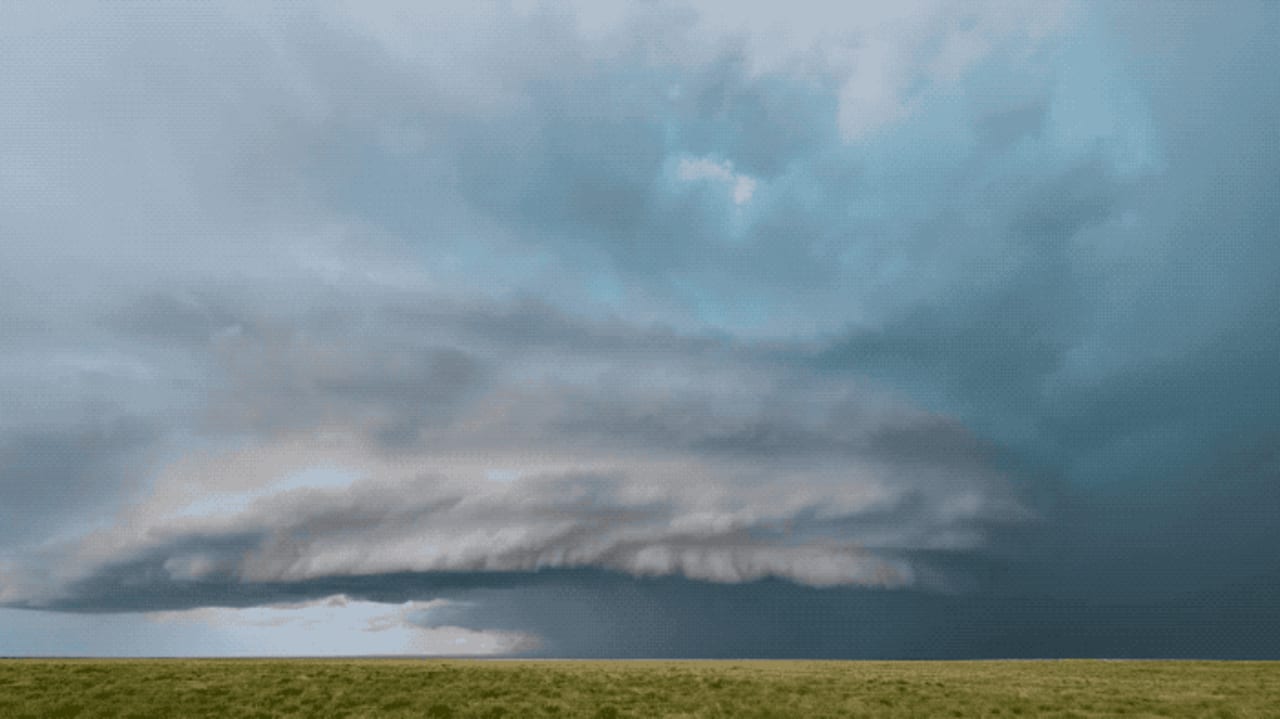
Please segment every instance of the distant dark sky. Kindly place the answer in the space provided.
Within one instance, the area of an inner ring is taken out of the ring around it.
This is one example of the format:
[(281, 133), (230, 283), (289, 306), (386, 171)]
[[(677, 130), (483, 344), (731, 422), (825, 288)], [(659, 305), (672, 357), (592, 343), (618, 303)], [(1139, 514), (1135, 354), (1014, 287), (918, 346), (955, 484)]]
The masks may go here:
[(233, 4), (0, 4), (0, 655), (520, 653), (557, 656), (856, 657), (1280, 657), (1280, 7), (1278, 3), (584, 2)]

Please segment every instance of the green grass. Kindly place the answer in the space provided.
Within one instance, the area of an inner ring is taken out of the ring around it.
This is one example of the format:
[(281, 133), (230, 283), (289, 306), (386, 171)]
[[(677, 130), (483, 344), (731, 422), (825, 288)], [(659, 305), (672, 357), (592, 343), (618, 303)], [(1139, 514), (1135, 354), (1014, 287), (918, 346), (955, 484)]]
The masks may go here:
[(1029, 662), (507, 661), (376, 659), (344, 660), (82, 660), (0, 659), (0, 718), (42, 717), (423, 717), (446, 718), (589, 717), (593, 718), (796, 717), (1221, 717), (1280, 717), (1280, 662), (1040, 661)]

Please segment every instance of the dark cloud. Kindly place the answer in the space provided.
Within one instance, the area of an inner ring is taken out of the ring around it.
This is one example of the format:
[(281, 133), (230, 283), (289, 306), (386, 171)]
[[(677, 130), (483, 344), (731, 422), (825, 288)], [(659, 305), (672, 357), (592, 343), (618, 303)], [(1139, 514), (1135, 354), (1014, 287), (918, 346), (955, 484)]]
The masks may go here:
[(616, 316), (597, 319), (573, 315), (536, 299), (525, 297), (509, 303), (457, 303), (434, 298), (403, 299), (389, 303), (378, 312), (388, 325), (399, 330), (424, 333), (441, 332), (457, 335), (488, 348), (504, 348), (522, 353), (541, 351), (570, 352), (582, 356), (630, 355), (643, 358), (660, 358), (664, 355), (721, 357), (733, 355), (738, 360), (754, 355), (767, 361), (770, 347), (746, 345), (723, 333), (706, 332), (695, 334), (680, 332), (669, 325), (657, 323), (639, 327)]
[(142, 451), (152, 446), (162, 431), (148, 419), (106, 415), (68, 426), (18, 428), (0, 435), (0, 491), (6, 499), (0, 506), (0, 535), (6, 543), (22, 543), (41, 539), (53, 531), (73, 529), (79, 524), (89, 522), (105, 508), (113, 506), (139, 485), (137, 478), (130, 475), (129, 466), (135, 466)]
[(101, 324), (114, 332), (125, 336), (181, 345), (191, 344), (198, 347), (208, 345), (218, 333), (235, 332), (249, 321), (242, 313), (209, 297), (190, 293), (155, 292), (129, 301), (117, 308), (113, 308), (100, 319)]
[(917, 17), (830, 15), (778, 53), (775, 16), (749, 7), (738, 36), (714, 25), (718, 10), (647, 4), (602, 30), (567, 10), (488, 14), (462, 7), (225, 13), (177, 17), (161, 4), (120, 13), (1, 10), (3, 89), (0, 233), (0, 487), (0, 604), (91, 614), (247, 606), (348, 596), (382, 603), (449, 598), (419, 622), (535, 633), (544, 653), (584, 656), (1274, 656), (1279, 565), (1268, 550), (1280, 535), (1275, 442), (1280, 433), (1277, 167), (1274, 6), (1245, 3), (1231, 13), (1136, 4), (1064, 14), (931, 9)]
[(550, 655), (738, 658), (743, 657), (904, 658), (1097, 657), (1201, 656), (1235, 658), (1266, 657), (1276, 637), (1267, 629), (1276, 613), (1262, 592), (1226, 591), (1210, 595), (1168, 597), (1139, 603), (1083, 602), (1040, 596), (989, 594), (944, 595), (897, 591), (870, 592), (846, 589), (812, 589), (769, 580), (750, 586), (751, 591), (674, 579), (631, 581), (598, 576), (594, 581), (571, 581), (523, 590), (481, 590), (463, 596), (474, 603), (432, 617), (432, 621), (467, 626), (518, 626), (553, 639), (543, 650)]
[(215, 350), (229, 377), (230, 387), (210, 408), (215, 424), (269, 434), (310, 429), (334, 422), (354, 422), (391, 447), (416, 442), (425, 427), (446, 422), (464, 399), (480, 390), (486, 372), (483, 360), (453, 347), (416, 346), (371, 348), (320, 341), (288, 331), (282, 336), (272, 331), (265, 336), (236, 335), (224, 338)]

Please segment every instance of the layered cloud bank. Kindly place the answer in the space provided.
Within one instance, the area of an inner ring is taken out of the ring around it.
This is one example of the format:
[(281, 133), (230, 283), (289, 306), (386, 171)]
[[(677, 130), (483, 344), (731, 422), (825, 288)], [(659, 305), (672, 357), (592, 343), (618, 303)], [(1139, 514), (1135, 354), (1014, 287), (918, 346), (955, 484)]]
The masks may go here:
[[(919, 2), (864, 6), (591, 3), (336, 4), (302, 8), (131, 6), (4, 7), (0, 23), (0, 443), (0, 634), (18, 651), (167, 653), (162, 626), (213, 653), (454, 652), (455, 638), (482, 652), (856, 656), (1259, 653), (1269, 636), (1242, 630), (1266, 622), (1280, 567), (1265, 551), (1280, 533), (1275, 438), (1280, 436), (1277, 211), (1275, 8), (1242, 2), (1229, 14), (1189, 6)], [(84, 643), (114, 620), (145, 638), (125, 649)], [(241, 629), (278, 621), (269, 648)]]
[[(873, 387), (803, 372), (806, 347), (780, 344), (758, 345), (632, 328), (616, 321), (581, 323), (534, 304), (511, 309), (457, 308), (414, 297), (369, 313), (333, 306), (325, 328), (297, 329), (298, 319), (257, 320), (192, 302), (183, 313), (228, 318), (203, 340), (159, 335), (164, 327), (179, 326), (177, 300), (150, 297), (147, 322), (117, 332), (136, 341), (183, 344), (208, 356), (215, 392), (178, 426), (214, 444), (152, 462), (154, 475), (131, 495), (122, 495), (92, 530), (36, 544), (5, 571), (4, 601), (33, 606), (83, 605), (82, 587), (110, 596), (154, 582), (158, 604), (170, 583), (281, 583), (348, 575), (601, 568), (642, 576), (678, 575), (699, 580), (736, 583), (774, 576), (813, 586), (854, 585), (880, 586), (945, 585), (911, 557), (924, 552), (973, 550), (984, 545), (986, 529), (1029, 519), (1005, 478), (989, 466), (990, 452), (954, 421), (907, 406)], [(158, 444), (178, 441), (157, 428)]]

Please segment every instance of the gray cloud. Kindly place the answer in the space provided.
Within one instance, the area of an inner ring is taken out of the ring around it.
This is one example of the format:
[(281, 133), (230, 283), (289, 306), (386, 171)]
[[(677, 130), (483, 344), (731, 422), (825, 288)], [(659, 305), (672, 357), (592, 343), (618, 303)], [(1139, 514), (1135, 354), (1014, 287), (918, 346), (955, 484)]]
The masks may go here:
[[(144, 332), (145, 338), (206, 353), (213, 396), (188, 427), (211, 438), (255, 437), (244, 449), (215, 451), (162, 469), (107, 526), (78, 540), (47, 543), (35, 564), (15, 560), (7, 571), (7, 603), (75, 607), (77, 588), (155, 583), (157, 595), (169, 595), (171, 584), (310, 582), (333, 576), (421, 572), (528, 571), (595, 567), (644, 576), (677, 574), (708, 581), (741, 582), (776, 576), (819, 586), (844, 584), (945, 586), (947, 580), (913, 557), (937, 549), (968, 551), (980, 548), (989, 529), (1030, 517), (976, 442), (950, 420), (911, 408), (891, 396), (794, 375), (795, 352), (572, 319), (543, 309), (532, 315), (551, 331), (528, 353), (529, 327), (508, 321), (512, 311), (433, 311), (432, 324), (404, 323), (403, 304), (381, 312), (337, 311), (328, 332), (238, 316), (235, 332), (219, 331), (195, 346), (188, 332)], [(315, 466), (337, 468), (323, 481), (291, 479)], [(933, 453), (920, 453), (902, 445), (906, 437), (931, 443)], [(124, 336), (138, 336), (137, 326), (116, 326)], [(38, 568), (52, 562), (59, 568), (52, 576)]]
[(291, 331), (280, 337), (275, 333), (248, 339), (241, 333), (221, 338), (215, 351), (232, 385), (210, 407), (213, 423), (232, 429), (270, 435), (283, 431), (299, 431), (335, 422), (347, 422), (364, 425), (382, 441), (390, 445), (414, 443), (425, 426), (446, 421), (468, 394), (479, 390), (485, 371), (480, 359), (452, 347), (357, 348), (318, 343)]
[(140, 451), (150, 447), (161, 431), (144, 419), (125, 417), (101, 417), (71, 426), (17, 428), (4, 433), (0, 451), (0, 489), (7, 501), (0, 508), (0, 535), (8, 542), (38, 540), (52, 531), (69, 529), (89, 521), (105, 506), (111, 506), (136, 486), (127, 469), (139, 460)]
[(746, 33), (727, 35), (714, 2), (696, 9), (650, 4), (602, 20), (589, 8), (488, 14), (467, 7), (255, 10), (225, 7), (190, 15), (168, 6), (0, 11), (0, 93), (0, 195), (0, 602), (83, 612), (238, 606), (347, 594), (381, 601), (458, 597), (454, 624), (536, 632), (549, 653), (829, 655), (1267, 654), (1266, 608), (1280, 570), (1262, 549), (1275, 543), (1276, 325), (1276, 87), (1273, 7), (1247, 3), (1231, 14), (1144, 5), (1025, 13), (979, 6), (964, 23), (950, 5), (837, 13), (740, 8)]

